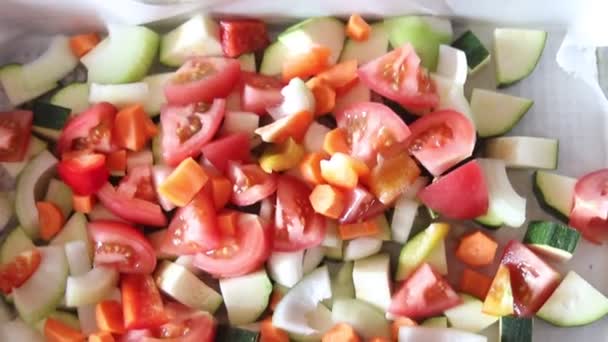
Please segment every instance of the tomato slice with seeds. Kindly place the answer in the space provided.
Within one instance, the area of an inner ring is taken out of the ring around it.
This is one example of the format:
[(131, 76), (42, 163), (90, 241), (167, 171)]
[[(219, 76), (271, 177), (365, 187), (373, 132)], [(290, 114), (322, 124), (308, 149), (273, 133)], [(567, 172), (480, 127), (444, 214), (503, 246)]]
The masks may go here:
[(236, 205), (241, 206), (249, 206), (274, 194), (277, 189), (277, 178), (276, 174), (269, 174), (262, 170), (258, 164), (249, 164), (243, 165), (237, 162), (229, 161), (227, 171), (228, 179), (234, 184), (232, 193), (231, 202)]
[(121, 288), (124, 322), (126, 330), (139, 329), (155, 328), (169, 321), (169, 317), (165, 312), (161, 296), (152, 276), (147, 274), (127, 274), (122, 276), (121, 281)]
[(18, 288), (24, 284), (39, 267), (41, 260), (41, 253), (36, 249), (32, 249), (21, 253), (14, 257), (10, 262), (0, 265), (0, 291), (6, 295), (11, 293), (14, 288)]
[(202, 253), (196, 254), (193, 262), (195, 266), (211, 274), (216, 277), (234, 277), (250, 273), (256, 270), (262, 266), (269, 256), (271, 251), (271, 242), (269, 234), (270, 230), (260, 219), (257, 215), (240, 213), (238, 219), (235, 236), (224, 236), (222, 240), (222, 247)]
[(105, 183), (97, 193), (97, 196), (102, 205), (115, 215), (127, 221), (140, 224), (159, 227), (163, 227), (167, 224), (167, 220), (161, 208), (158, 204), (134, 197), (128, 197), (116, 191), (110, 183)]
[(434, 176), (438, 176), (471, 155), (475, 146), (476, 136), (475, 128), (469, 118), (458, 112), (451, 110), (442, 110), (425, 115), (410, 125), (411, 134), (407, 140), (406, 144), (411, 154)]
[(75, 150), (93, 150), (106, 153), (117, 149), (112, 142), (112, 129), (117, 111), (116, 107), (106, 102), (102, 102), (93, 105), (82, 113), (71, 118), (66, 124), (62, 131), (57, 144), (57, 152), (61, 155), (65, 152)]
[(202, 149), (203, 156), (216, 168), (223, 173), (225, 172), (230, 161), (249, 162), (251, 153), (250, 152), (250, 145), (251, 139), (249, 134), (245, 133), (235, 133), (217, 139), (205, 145)]
[(237, 57), (242, 54), (259, 50), (265, 48), (270, 42), (265, 22), (258, 20), (247, 19), (245, 20), (220, 20), (220, 30), (221, 44), (225, 55), (229, 57)]
[(121, 180), (119, 185), (116, 190), (118, 193), (130, 198), (136, 198), (155, 203), (157, 203), (157, 196), (152, 177), (152, 169), (151, 165), (138, 165), (128, 170), (128, 174), (123, 178)]
[(361, 102), (340, 109), (336, 114), (337, 126), (345, 129), (347, 133), (347, 140), (351, 149), (351, 155), (356, 158), (365, 162), (371, 166), (375, 165), (377, 161), (377, 156), (389, 153), (393, 150), (399, 150), (404, 146), (403, 144), (410, 134), (410, 131), (406, 124), (388, 107), (380, 103), (368, 102)]
[(242, 75), (243, 87), (241, 99), (241, 105), (243, 110), (253, 112), (262, 115), (267, 113), (267, 108), (279, 105), (283, 101), (283, 97), (281, 91), (284, 85), (282, 81), (273, 77), (247, 72), (243, 72)]
[(369, 62), (359, 68), (358, 73), (360, 81), (372, 90), (389, 99), (398, 103), (409, 111), (415, 114), (423, 114), (432, 110), (438, 106), (439, 102), (439, 97), (436, 91), (435, 86), (424, 68), (420, 66), (420, 60), (411, 44), (407, 44)]
[(275, 224), (273, 249), (277, 251), (295, 251), (314, 247), (320, 244), (325, 237), (326, 225), (326, 219), (321, 215), (315, 212), (310, 203), (309, 198), (311, 191), (306, 185), (292, 176), (284, 175), (279, 177), (277, 184), (277, 194), (274, 224)]
[(360, 185), (355, 188), (345, 193), (345, 208), (339, 220), (340, 223), (353, 223), (367, 220), (380, 214), (386, 210), (386, 206), (367, 190)]
[(238, 61), (233, 59), (220, 57), (192, 57), (183, 64), (176, 72), (172, 79), (165, 85), (164, 92), (168, 103), (172, 105), (186, 105), (199, 102), (212, 102), (214, 99), (227, 97), (239, 79), (240, 73), (240, 65)]
[(17, 162), (23, 160), (28, 147), (31, 133), (31, 129), (33, 118), (33, 113), (30, 111), (18, 110), (16, 111), (0, 113), (0, 162)]
[(191, 309), (181, 304), (174, 302), (169, 302), (164, 305), (165, 311), (169, 319), (169, 322), (151, 330), (150, 337), (145, 337), (140, 341), (145, 342), (213, 342), (216, 334), (216, 323), (214, 317), (210, 314), (206, 312)]
[(161, 248), (162, 252), (173, 255), (193, 254), (203, 252), (220, 247), (221, 242), (217, 222), (215, 206), (212, 200), (205, 191), (200, 191), (187, 206), (179, 208), (172, 219)]
[(574, 203), (569, 218), (570, 218), (569, 225), (579, 230), (586, 239), (594, 243), (599, 244), (608, 239), (608, 169), (602, 169), (588, 174), (579, 179), (575, 185), (574, 194)]
[(60, 177), (76, 194), (83, 196), (87, 196), (95, 193), (106, 183), (109, 177), (109, 172), (106, 166), (106, 156), (102, 154), (95, 154), (77, 154), (61, 161), (57, 166), (57, 170)]
[(196, 157), (201, 153), (201, 149), (206, 143), (210, 141), (218, 130), (225, 114), (225, 100), (219, 99), (214, 101), (210, 107), (204, 103), (191, 104), (183, 107), (177, 106), (165, 106), (161, 111), (161, 142), (162, 156), (165, 162), (170, 166), (175, 166), (188, 157)]
[(95, 244), (95, 252), (94, 261), (95, 265), (102, 265), (115, 267), (120, 273), (134, 273), (147, 274), (153, 272), (156, 266), (156, 257), (154, 249), (142, 233), (131, 225), (115, 221), (101, 220), (88, 222), (88, 228), (89, 234)]

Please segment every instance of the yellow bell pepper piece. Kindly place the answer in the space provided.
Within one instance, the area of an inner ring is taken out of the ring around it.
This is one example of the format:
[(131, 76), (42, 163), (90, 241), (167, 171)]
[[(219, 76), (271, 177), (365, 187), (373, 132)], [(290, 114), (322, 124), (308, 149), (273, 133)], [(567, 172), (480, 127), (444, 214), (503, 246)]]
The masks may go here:
[(260, 167), (266, 172), (270, 173), (274, 171), (284, 171), (296, 167), (304, 156), (305, 152), (303, 147), (292, 138), (290, 136), (286, 141), (281, 144), (272, 146), (263, 153), (259, 160)]

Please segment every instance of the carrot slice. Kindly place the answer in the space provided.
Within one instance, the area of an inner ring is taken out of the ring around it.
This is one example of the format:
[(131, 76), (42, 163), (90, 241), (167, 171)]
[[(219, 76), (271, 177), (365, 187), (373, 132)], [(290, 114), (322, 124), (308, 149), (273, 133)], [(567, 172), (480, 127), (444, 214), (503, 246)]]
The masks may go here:
[[(326, 84), (336, 90), (350, 85), (358, 79), (357, 71), (358, 64), (357, 60), (352, 60), (347, 60), (337, 64), (323, 71), (314, 78), (317, 79), (322, 83)], [(309, 84), (307, 81), (307, 85)]]
[(349, 324), (342, 323), (337, 324), (324, 334), (322, 338), (322, 342), (360, 342), (361, 340), (355, 331)]
[(342, 128), (337, 128), (328, 132), (325, 136), (323, 144), (323, 150), (330, 155), (340, 152), (341, 153), (350, 154), (350, 148), (347, 141), (347, 136), (346, 131)]
[(283, 143), (291, 136), (295, 141), (300, 142), (304, 136), (310, 124), (313, 120), (313, 114), (307, 111), (303, 111), (277, 120), (270, 124), (260, 127), (254, 131), (256, 134), (260, 135), (261, 139), (266, 142), (277, 143)]
[(462, 273), (460, 278), (459, 287), (462, 292), (467, 293), (480, 299), (484, 300), (491, 286), (492, 282), (492, 278), (488, 276), (468, 268), (465, 268)]
[(325, 160), (325, 155), (322, 153), (314, 152), (306, 155), (301, 162), (299, 166), (299, 170), (301, 175), (304, 180), (312, 184), (320, 184), (324, 182), (321, 172), (320, 165), (321, 160)]
[(370, 172), (366, 164), (346, 154), (338, 152), (333, 155), (329, 160), (322, 160), (320, 163), (321, 174), (323, 178), (327, 183), (343, 188), (351, 189), (357, 186), (360, 177), (364, 178), (368, 176)]
[(70, 37), (69, 44), (71, 49), (75, 56), (79, 57), (79, 58), (83, 56), (93, 49), (101, 40), (97, 33), (89, 33), (85, 34), (81, 34)]
[(238, 219), (238, 212), (231, 210), (226, 210), (217, 215), (217, 222), (220, 232), (225, 236), (234, 236), (236, 230)]
[(229, 201), (232, 194), (232, 184), (230, 180), (226, 177), (219, 175), (210, 175), (210, 183), (213, 201), (216, 211), (224, 208)]
[(473, 233), (462, 237), (455, 253), (457, 258), (464, 263), (470, 266), (485, 266), (491, 264), (494, 260), (498, 245), (494, 240), (479, 230)]
[(96, 323), (98, 328), (103, 331), (116, 334), (121, 334), (125, 332), (125, 328), (123, 319), (122, 304), (114, 300), (104, 300), (96, 304)]
[(367, 220), (366, 221), (347, 224), (340, 224), (337, 229), (342, 240), (348, 240), (360, 237), (370, 236), (378, 234), (380, 232), (380, 228), (375, 219)]
[(356, 14), (352, 14), (349, 19), (346, 28), (346, 33), (348, 37), (356, 41), (364, 41), (368, 39), (371, 32), (371, 27), (360, 15)]
[(120, 147), (135, 151), (139, 151), (145, 147), (150, 138), (154, 137), (158, 132), (156, 125), (152, 122), (150, 118), (145, 112), (142, 105), (136, 104), (124, 108), (119, 111), (115, 117), (112, 135), (114, 142)]
[(260, 342), (289, 342), (289, 338), (288, 334), (284, 331), (272, 325), (272, 318), (267, 318), (261, 322), (260, 329)]
[(90, 334), (88, 338), (88, 342), (115, 342), (115, 339), (111, 333), (107, 332), (97, 332), (97, 333)]
[(338, 189), (326, 184), (318, 185), (314, 188), (309, 197), (312, 206), (315, 211), (327, 217), (336, 219), (340, 217), (345, 207), (345, 199), (343, 193)]
[(191, 157), (182, 161), (178, 166), (165, 180), (158, 188), (159, 194), (163, 196), (177, 206), (182, 207), (188, 204), (207, 182), (209, 177), (203, 168), (195, 161)]
[(320, 116), (330, 112), (334, 109), (336, 102), (336, 93), (334, 89), (328, 85), (321, 83), (316, 85), (311, 90), (315, 98), (315, 115)]
[(374, 337), (366, 341), (369, 342), (390, 342), (392, 341), (388, 338), (384, 337)]
[(111, 174), (116, 175), (123, 176), (127, 168), (127, 151), (123, 149), (117, 151), (109, 153), (106, 158), (106, 165)]
[(61, 211), (55, 204), (51, 202), (40, 201), (36, 203), (38, 214), (40, 229), (40, 236), (43, 240), (48, 241), (60, 231), (63, 226), (65, 219)]
[(304, 79), (317, 74), (327, 68), (331, 51), (325, 47), (318, 46), (313, 48), (309, 51), (295, 56), (285, 61), (282, 67), (282, 77), (285, 82), (289, 82), (293, 78), (298, 77)]
[(46, 321), (44, 327), (44, 335), (47, 342), (76, 342), (85, 341), (85, 336), (79, 331), (69, 326), (58, 320), (49, 317)]
[(85, 196), (81, 196), (73, 194), (72, 197), (72, 201), (73, 207), (76, 212), (84, 213), (87, 214), (91, 212), (95, 203), (95, 197), (92, 195)]
[(397, 317), (391, 324), (391, 334), (394, 342), (398, 340), (399, 330), (402, 327), (406, 327), (417, 326), (418, 324), (414, 321), (411, 319), (407, 317)]

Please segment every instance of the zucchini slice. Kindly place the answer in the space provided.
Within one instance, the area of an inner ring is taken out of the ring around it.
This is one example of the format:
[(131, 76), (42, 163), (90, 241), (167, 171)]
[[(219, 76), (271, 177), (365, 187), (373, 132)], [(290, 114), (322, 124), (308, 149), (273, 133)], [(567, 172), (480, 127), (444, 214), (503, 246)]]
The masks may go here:
[(539, 61), (545, 46), (547, 36), (547, 32), (539, 30), (508, 28), (497, 28), (494, 32), (494, 53), (496, 64), (496, 76), (499, 88), (506, 87), (514, 83), (523, 79), (532, 73)]
[(452, 43), (452, 46), (464, 52), (466, 56), (466, 60), (468, 65), (469, 74), (474, 74), (484, 66), (487, 65), (490, 59), (490, 53), (484, 45), (472, 31), (469, 30), (464, 33)]
[(547, 169), (556, 169), (558, 165), (559, 144), (557, 139), (518, 136), (516, 137), (505, 137), (493, 138), (486, 141), (484, 156), (488, 158), (499, 159), (503, 159), (507, 168), (524, 168)]
[(522, 241), (532, 249), (540, 254), (547, 256), (555, 260), (564, 261), (571, 259), (575, 250), (581, 234), (576, 230), (564, 225), (557, 223), (545, 221), (533, 221), (528, 224), (528, 229)]
[(264, 269), (247, 275), (237, 277), (220, 279), (219, 283), (222, 295), (228, 314), (228, 319), (232, 325), (246, 324), (255, 322), (258, 318), (265, 310), (269, 302), (269, 298), (273, 288), (269, 278)]
[(70, 109), (72, 114), (77, 114), (82, 112), (89, 107), (89, 84), (77, 82), (68, 85), (58, 90), (50, 99), (50, 103), (54, 105)]
[(477, 88), (472, 91), (470, 106), (475, 125), (480, 137), (491, 137), (505, 134), (513, 128), (523, 117), (533, 105), (533, 101), (529, 99)]
[(355, 290), (355, 298), (368, 303), (383, 311), (387, 310), (391, 301), (391, 285), (389, 273), (390, 271), (390, 260), (388, 254), (380, 254), (370, 257), (354, 261), (354, 265), (352, 273), (352, 278)]
[(563, 221), (567, 222), (573, 205), (574, 195), (574, 190), (577, 180), (574, 178), (560, 175), (539, 170), (534, 173), (534, 192), (539, 203), (542, 207)]

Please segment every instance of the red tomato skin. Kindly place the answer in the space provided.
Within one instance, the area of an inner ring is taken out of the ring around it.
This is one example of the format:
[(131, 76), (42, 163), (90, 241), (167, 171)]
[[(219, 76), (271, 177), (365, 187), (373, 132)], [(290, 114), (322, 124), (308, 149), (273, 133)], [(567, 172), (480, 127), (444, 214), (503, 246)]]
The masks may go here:
[[(95, 265), (103, 265), (116, 267), (118, 271), (122, 273), (141, 274), (148, 274), (153, 272), (156, 266), (156, 254), (153, 247), (142, 233), (131, 225), (121, 222), (105, 220), (97, 220), (88, 223), (88, 228), (89, 235), (95, 243), (96, 248), (94, 261)], [(128, 265), (116, 261), (109, 262), (110, 258), (117, 259), (107, 255), (112, 253), (106, 253), (102, 247), (103, 244), (120, 245), (130, 247), (134, 260)]]
[(87, 196), (95, 193), (106, 183), (109, 178), (109, 172), (106, 166), (106, 159), (105, 155), (99, 154), (84, 154), (60, 161), (57, 167), (57, 170), (60, 177), (76, 194), (83, 196)]
[(366, 220), (382, 213), (386, 210), (386, 206), (383, 204), (365, 188), (359, 185), (356, 188), (345, 193), (345, 208), (339, 220), (340, 223), (352, 223)]
[(15, 257), (6, 263), (0, 265), (0, 291), (6, 295), (10, 294), (14, 288), (19, 288), (35, 273), (39, 266), (41, 261), (41, 252), (37, 249), (34, 249), (26, 251), (20, 253)]
[(129, 169), (127, 175), (122, 178), (116, 190), (118, 193), (123, 194), (128, 197), (133, 197), (155, 203), (158, 202), (155, 188), (152, 177), (152, 165), (148, 165), (142, 164), (143, 165), (138, 165)]
[(569, 218), (569, 225), (579, 230), (586, 239), (596, 244), (601, 244), (608, 239), (608, 197), (604, 194), (604, 190), (608, 181), (608, 169), (602, 169), (590, 173), (580, 178), (575, 185), (573, 206)]
[(125, 328), (128, 330), (154, 328), (168, 322), (168, 318), (164, 310), (162, 299), (152, 276), (144, 274), (126, 274), (121, 277), (121, 286), (122, 300)]
[(145, 337), (141, 342), (213, 342), (216, 334), (216, 322), (212, 315), (208, 313), (191, 309), (181, 304), (174, 302), (167, 302), (164, 306), (167, 315), (170, 321), (166, 324), (152, 330), (150, 334), (157, 337)]
[(139, 224), (147, 225), (151, 226), (162, 227), (167, 225), (167, 220), (160, 206), (157, 204), (138, 198), (130, 198), (117, 192), (111, 184), (106, 182), (97, 193), (98, 200), (111, 212), (115, 215), (127, 221)]
[[(165, 96), (169, 104), (174, 105), (183, 106), (194, 103), (201, 102), (209, 103), (218, 98), (224, 98), (229, 94), (239, 79), (240, 75), (240, 65), (237, 60), (221, 57), (192, 57), (176, 71), (175, 77), (166, 84), (164, 90)], [(188, 75), (194, 72), (195, 76), (202, 74), (201, 79), (192, 80)]]
[[(0, 128), (2, 128), (2, 137), (6, 138), (7, 146), (6, 146), (0, 147), (0, 162), (17, 162), (23, 160), (29, 144), (31, 134), (31, 130), (33, 118), (33, 114), (31, 111), (19, 110), (9, 112), (0, 112)], [(3, 147), (5, 147), (10, 151), (8, 151)]]
[(443, 176), (420, 191), (417, 196), (425, 205), (449, 218), (458, 219), (473, 219), (487, 213), (489, 203), (488, 194), (488, 190), (484, 175), (477, 161), (473, 160), (463, 165)]
[(242, 54), (256, 51), (265, 48), (270, 42), (265, 22), (258, 20), (220, 20), (220, 35), (222, 47), (225, 55), (229, 57), (237, 57)]
[(71, 118), (66, 124), (62, 131), (57, 143), (57, 150), (59, 155), (71, 150), (74, 139), (81, 138), (86, 138), (90, 140), (92, 132), (95, 128), (100, 128), (105, 134), (94, 141), (87, 141), (87, 146), (92, 149), (99, 152), (111, 152), (116, 149), (112, 142), (111, 134), (115, 116), (118, 109), (111, 104), (106, 102), (102, 102), (93, 105), (80, 114)]
[(237, 162), (228, 161), (227, 175), (233, 185), (233, 190), (231, 198), (231, 202), (238, 206), (248, 206), (253, 204), (270, 196), (276, 192), (277, 186), (277, 175), (273, 173), (269, 174), (262, 170), (258, 164), (249, 164), (243, 165)]
[(388, 311), (394, 315), (404, 316), (412, 319), (417, 320), (438, 315), (451, 308), (460, 304), (462, 301), (458, 295), (442, 277), (428, 264), (424, 263), (418, 267), (416, 271), (405, 280), (393, 296)]
[(250, 161), (250, 136), (246, 133), (235, 133), (217, 139), (203, 146), (202, 151), (203, 156), (216, 168), (223, 173), (225, 173), (228, 167), (229, 161), (245, 162), (245, 163)]
[(509, 270), (514, 301), (514, 311), (516, 316), (521, 317), (531, 317), (537, 312), (557, 287), (560, 281), (560, 274), (520, 242), (516, 240), (511, 240), (506, 246), (501, 260), (501, 264), (505, 265)]
[[(405, 143), (413, 156), (434, 176), (438, 176), (468, 157), (472, 154), (475, 145), (476, 137), (476, 131), (470, 119), (458, 112), (451, 110), (440, 110), (426, 115), (418, 119), (409, 126), (411, 134)], [(441, 134), (438, 136), (433, 133), (439, 129)], [(446, 138), (443, 134), (447, 132), (452, 136)], [(434, 146), (428, 146), (428, 143), (434, 144)], [(436, 145), (441, 143), (441, 147)]]
[(241, 105), (243, 110), (256, 113), (256, 114), (263, 115), (267, 114), (267, 108), (279, 105), (283, 101), (283, 97), (281, 91), (284, 85), (282, 81), (273, 77), (247, 72), (243, 72), (242, 77), (243, 87), (241, 97)]
[[(196, 112), (196, 105), (193, 104), (181, 107), (177, 106), (165, 106), (161, 111), (161, 123), (162, 127), (161, 136), (161, 142), (162, 156), (167, 165), (172, 166), (177, 166), (180, 162), (189, 157), (195, 157), (199, 155), (203, 146), (210, 141), (218, 130), (225, 114), (225, 100), (221, 99), (216, 99), (212, 104), (208, 111), (203, 113)], [(177, 133), (179, 127), (188, 125), (188, 117), (195, 116), (199, 118), (201, 123), (202, 128), (187, 140), (181, 143)]]

